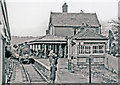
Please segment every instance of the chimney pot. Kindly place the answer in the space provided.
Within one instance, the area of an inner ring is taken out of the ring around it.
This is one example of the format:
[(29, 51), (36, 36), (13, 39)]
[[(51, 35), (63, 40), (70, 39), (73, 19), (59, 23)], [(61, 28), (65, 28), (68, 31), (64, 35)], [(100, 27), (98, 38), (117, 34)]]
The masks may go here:
[(67, 3), (64, 3), (62, 7), (62, 12), (66, 12), (67, 14), (68, 10), (68, 6)]

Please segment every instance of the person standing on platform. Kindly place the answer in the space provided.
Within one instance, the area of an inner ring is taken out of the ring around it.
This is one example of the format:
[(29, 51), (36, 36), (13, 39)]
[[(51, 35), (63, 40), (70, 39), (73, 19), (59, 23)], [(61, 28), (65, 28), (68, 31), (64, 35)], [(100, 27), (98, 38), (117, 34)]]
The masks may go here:
[(53, 62), (50, 68), (50, 73), (51, 71), (50, 76), (50, 83), (54, 83), (53, 84), (55, 83), (56, 75), (57, 68), (55, 64)]
[(54, 57), (53, 55), (53, 61), (54, 65), (57, 65), (58, 63), (58, 58), (56, 54)]
[(53, 50), (51, 50), (48, 56), (49, 56), (49, 61), (51, 66), (52, 64), (50, 63), (54, 62), (53, 59), (56, 55), (57, 56), (54, 52), (53, 54)]
[(56, 54), (52, 52), (54, 51), (52, 50), (51, 50), (48, 56), (49, 56), (50, 68), (50, 83), (54, 83), (56, 78), (57, 65), (57, 61), (58, 59)]
[(49, 56), (49, 60), (51, 66), (53, 64), (51, 64), (53, 61), (53, 50), (51, 50), (48, 56)]
[(43, 55), (43, 51), (41, 49), (39, 52), (39, 56), (41, 59)]

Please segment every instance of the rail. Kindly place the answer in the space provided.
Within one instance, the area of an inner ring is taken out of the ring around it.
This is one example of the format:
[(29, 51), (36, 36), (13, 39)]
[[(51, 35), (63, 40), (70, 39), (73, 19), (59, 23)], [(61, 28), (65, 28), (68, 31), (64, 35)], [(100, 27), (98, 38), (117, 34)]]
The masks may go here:
[[(28, 83), (36, 83), (37, 82), (38, 83), (44, 82), (44, 83), (49, 83), (49, 80), (46, 78), (45, 74), (39, 70), (34, 65), (30, 65), (26, 67), (26, 66), (23, 65), (22, 63), (22, 67), (25, 74), (26, 79), (28, 81)], [(34, 78), (32, 75), (37, 75), (38, 74), (39, 77), (40, 77), (40, 80), (38, 81), (38, 77)], [(27, 70), (30, 69), (32, 67), (34, 69), (34, 72), (31, 71), (31, 70)], [(34, 79), (36, 79), (34, 80)], [(29, 67), (29, 68), (28, 67)], [(31, 73), (32, 72), (32, 73)], [(35, 74), (34, 73), (35, 73)], [(37, 81), (36, 81), (37, 80)]]
[(35, 60), (35, 64), (34, 65), (37, 69), (39, 71), (43, 74), (45, 78), (49, 81), (50, 77), (50, 67), (45, 65), (45, 64), (42, 63), (37, 60)]
[(24, 64), (21, 64), (26, 77), (27, 80), (30, 84), (31, 82), (31, 81), (30, 77), (28, 73), (25, 69), (23, 65)]
[(45, 77), (45, 73), (44, 75), (39, 69), (38, 71), (38, 67), (37, 69), (34, 65), (32, 65), (34, 68), (38, 73), (40, 75), (45, 79), (48, 84), (49, 82), (49, 80)]

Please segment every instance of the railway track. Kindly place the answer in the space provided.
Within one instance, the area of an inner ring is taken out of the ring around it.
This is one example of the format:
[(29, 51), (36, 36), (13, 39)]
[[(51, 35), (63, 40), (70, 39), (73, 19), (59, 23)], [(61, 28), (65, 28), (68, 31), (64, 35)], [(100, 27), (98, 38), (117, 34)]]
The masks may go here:
[(24, 71), (26, 79), (28, 83), (49, 83), (49, 82), (46, 78), (43, 73), (42, 73), (32, 64), (22, 64), (22, 67)]

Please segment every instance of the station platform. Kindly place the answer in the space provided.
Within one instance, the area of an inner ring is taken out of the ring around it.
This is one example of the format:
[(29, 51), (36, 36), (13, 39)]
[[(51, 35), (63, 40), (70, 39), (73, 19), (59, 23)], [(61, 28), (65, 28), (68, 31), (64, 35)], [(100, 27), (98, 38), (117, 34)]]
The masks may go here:
[(23, 74), (21, 70), (21, 66), (19, 62), (17, 61), (15, 61), (13, 73), (11, 78), (10, 83), (23, 83)]
[[(55, 82), (58, 83), (88, 83), (88, 79), (85, 78), (87, 77), (83, 77), (85, 76), (81, 73), (75, 73), (77, 72), (72, 73), (72, 72), (68, 70), (68, 59), (63, 58), (59, 58), (58, 60), (57, 69), (57, 77)], [(42, 63), (46, 66), (50, 68), (49, 59), (35, 59), (38, 61), (41, 63)]]
[[(68, 71), (68, 59), (64, 58), (59, 58), (58, 60), (57, 69), (57, 73), (56, 71), (57, 75), (55, 83), (88, 83), (88, 79), (81, 73), (74, 72), (73, 74), (69, 69)], [(14, 61), (16, 62), (14, 70), (10, 83), (26, 83), (27, 82), (23, 71), (21, 65), (18, 61)], [(35, 62), (36, 61), (49, 70), (45, 71), (45, 72), (49, 71), (49, 73), (46, 75), (50, 76), (50, 67), (49, 59), (43, 59), (35, 58)]]

